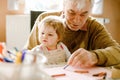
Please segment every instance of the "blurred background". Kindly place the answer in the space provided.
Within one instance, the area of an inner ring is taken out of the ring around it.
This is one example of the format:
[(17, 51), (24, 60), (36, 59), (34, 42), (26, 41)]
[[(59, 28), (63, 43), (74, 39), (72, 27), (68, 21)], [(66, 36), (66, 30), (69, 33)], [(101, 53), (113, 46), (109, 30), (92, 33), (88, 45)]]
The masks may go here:
[[(0, 42), (5, 42), (8, 48), (16, 47), (21, 50), (26, 41), (31, 30), (31, 11), (36, 11), (38, 12), (43, 11), (47, 11), (62, 10), (62, 0), (28, 0), (1, 0), (0, 5)], [(95, 0), (95, 4), (91, 15), (93, 16), (99, 21), (103, 24), (105, 25), (105, 26), (111, 34), (114, 39), (119, 43), (120, 43), (120, 37), (119, 33), (120, 27), (120, 0)], [(39, 15), (38, 13), (37, 15)]]

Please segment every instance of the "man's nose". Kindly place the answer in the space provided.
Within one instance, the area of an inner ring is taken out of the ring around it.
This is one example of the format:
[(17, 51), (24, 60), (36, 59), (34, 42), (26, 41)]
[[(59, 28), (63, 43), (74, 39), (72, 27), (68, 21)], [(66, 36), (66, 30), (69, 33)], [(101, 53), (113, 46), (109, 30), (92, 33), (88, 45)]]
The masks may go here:
[(81, 17), (78, 15), (77, 14), (74, 18), (74, 22), (77, 23), (81, 22)]

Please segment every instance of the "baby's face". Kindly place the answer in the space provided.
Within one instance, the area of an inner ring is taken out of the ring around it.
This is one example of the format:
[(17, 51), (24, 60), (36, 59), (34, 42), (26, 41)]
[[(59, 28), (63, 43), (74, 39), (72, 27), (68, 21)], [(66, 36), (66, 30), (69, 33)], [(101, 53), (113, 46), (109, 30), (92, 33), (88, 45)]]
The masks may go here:
[(39, 28), (39, 37), (40, 43), (41, 43), (45, 46), (50, 49), (56, 49), (58, 41), (59, 41), (58, 36), (55, 29), (52, 27), (48, 27), (50, 26), (45, 27), (41, 26), (43, 27)]

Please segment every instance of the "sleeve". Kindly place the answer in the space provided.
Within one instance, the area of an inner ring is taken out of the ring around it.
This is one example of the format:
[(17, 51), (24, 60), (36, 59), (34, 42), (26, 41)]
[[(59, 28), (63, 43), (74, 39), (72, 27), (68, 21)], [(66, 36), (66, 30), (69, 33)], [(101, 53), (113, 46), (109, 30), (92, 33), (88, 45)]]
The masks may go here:
[(70, 51), (68, 49), (65, 45), (65, 43), (64, 45), (61, 41), (60, 43), (65, 51), (66, 53), (67, 59), (68, 61), (68, 59), (71, 55)]
[(38, 22), (39, 22), (44, 18), (47, 16), (53, 15), (60, 16), (61, 14), (61, 12), (43, 12), (45, 13), (41, 13), (37, 18), (34, 25), (32, 30), (30, 34), (24, 47), (24, 49), (29, 49), (30, 50), (37, 45), (41, 44), (40, 43), (38, 39), (38, 25), (37, 27)]
[(40, 17), (39, 15), (36, 21), (30, 34), (28, 37), (27, 42), (24, 47), (25, 49), (29, 49), (30, 50), (37, 45), (39, 45), (40, 44), (38, 38), (38, 28), (37, 24), (39, 21)]
[(120, 64), (120, 57), (119, 59), (120, 55), (120, 46), (111, 36), (107, 30), (104, 26), (100, 24), (93, 23), (90, 25), (95, 25), (95, 27), (93, 26), (91, 26), (90, 37), (91, 41), (90, 39), (90, 45), (92, 45), (91, 48), (92, 46), (92, 51), (90, 52), (93, 52), (97, 55), (98, 61), (97, 65), (102, 66), (117, 66), (115, 65)]

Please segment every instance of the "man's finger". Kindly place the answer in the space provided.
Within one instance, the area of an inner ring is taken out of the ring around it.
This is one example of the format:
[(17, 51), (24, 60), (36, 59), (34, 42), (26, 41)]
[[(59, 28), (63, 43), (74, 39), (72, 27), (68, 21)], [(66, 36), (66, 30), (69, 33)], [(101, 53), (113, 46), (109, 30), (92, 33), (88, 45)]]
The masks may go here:
[(70, 57), (68, 61), (68, 64), (72, 64), (73, 61), (75, 57), (79, 54), (80, 54), (80, 53), (82, 49), (81, 47), (80, 49), (79, 49), (73, 53)]

